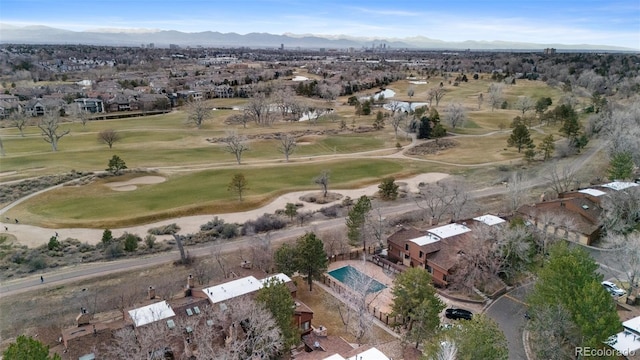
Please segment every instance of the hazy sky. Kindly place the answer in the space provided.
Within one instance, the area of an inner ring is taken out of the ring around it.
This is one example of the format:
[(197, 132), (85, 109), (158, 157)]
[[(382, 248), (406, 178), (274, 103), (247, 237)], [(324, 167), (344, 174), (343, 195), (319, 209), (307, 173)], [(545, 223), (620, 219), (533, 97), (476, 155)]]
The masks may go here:
[(611, 45), (640, 49), (640, 0), (442, 0), (438, 1), (414, 0), (299, 0), (109, 0), (0, 0), (0, 22), (15, 25), (44, 25), (76, 31), (93, 30), (101, 28), (176, 30), (186, 32), (211, 31), (245, 33), (255, 32), (336, 35), (396, 38), (419, 36), (448, 41), (481, 40), (495, 40), (546, 43)]

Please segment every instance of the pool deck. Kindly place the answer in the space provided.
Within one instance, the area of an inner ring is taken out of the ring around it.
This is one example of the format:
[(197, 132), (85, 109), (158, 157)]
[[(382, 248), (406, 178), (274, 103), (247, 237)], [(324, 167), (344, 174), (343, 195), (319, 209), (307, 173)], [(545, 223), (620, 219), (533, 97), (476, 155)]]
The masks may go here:
[[(366, 296), (374, 298), (366, 300), (371, 302), (371, 306), (384, 313), (391, 313), (391, 307), (393, 303), (393, 298), (392, 291), (394, 276), (393, 274), (389, 275), (387, 270), (383, 270), (380, 266), (370, 262), (365, 262), (361, 260), (343, 260), (329, 263), (327, 272), (349, 265), (353, 267), (388, 287), (378, 292)], [(439, 298), (445, 303), (447, 308), (456, 307), (466, 309), (476, 313), (481, 313), (483, 310), (483, 305), (457, 301), (444, 297), (438, 294)], [(448, 323), (452, 320), (445, 319), (443, 310), (440, 317), (442, 322)]]

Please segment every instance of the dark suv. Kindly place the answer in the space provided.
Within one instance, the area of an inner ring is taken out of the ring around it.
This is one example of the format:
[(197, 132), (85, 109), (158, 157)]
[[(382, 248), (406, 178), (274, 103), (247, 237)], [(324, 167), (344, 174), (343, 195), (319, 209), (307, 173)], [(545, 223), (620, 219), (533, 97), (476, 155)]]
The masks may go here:
[(445, 314), (446, 318), (456, 320), (461, 319), (470, 320), (472, 319), (473, 313), (467, 310), (454, 308), (449, 308), (451, 309), (446, 309), (446, 310)]

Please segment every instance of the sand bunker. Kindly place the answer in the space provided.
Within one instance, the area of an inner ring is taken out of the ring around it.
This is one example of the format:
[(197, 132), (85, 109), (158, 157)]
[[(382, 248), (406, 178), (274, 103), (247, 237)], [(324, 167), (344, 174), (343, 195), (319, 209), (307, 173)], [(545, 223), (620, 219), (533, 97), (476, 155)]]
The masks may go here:
[(136, 178), (127, 181), (107, 183), (106, 185), (115, 191), (132, 191), (137, 189), (137, 185), (145, 185), (161, 183), (167, 180), (166, 178), (159, 176), (144, 176)]

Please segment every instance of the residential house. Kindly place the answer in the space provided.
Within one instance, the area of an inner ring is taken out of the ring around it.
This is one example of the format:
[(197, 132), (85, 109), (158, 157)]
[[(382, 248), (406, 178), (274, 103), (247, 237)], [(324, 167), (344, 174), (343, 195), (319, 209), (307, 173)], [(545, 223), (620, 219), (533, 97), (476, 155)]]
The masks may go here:
[(471, 246), (473, 239), (473, 230), (482, 227), (500, 226), (506, 222), (503, 218), (488, 214), (458, 223), (453, 223), (428, 229), (424, 231), (413, 228), (402, 228), (388, 238), (388, 259), (393, 262), (399, 263), (406, 266), (424, 268), (431, 274), (435, 285), (445, 287), (449, 284), (449, 278), (454, 272), (460, 256), (467, 249)]
[(24, 109), (25, 113), (33, 117), (44, 116), (47, 111), (56, 111), (60, 112), (66, 108), (66, 102), (60, 99), (52, 99), (36, 98), (30, 100), (24, 105)]
[(104, 113), (104, 105), (102, 100), (95, 98), (80, 98), (73, 101), (82, 110), (91, 113)]
[(624, 191), (640, 185), (632, 182), (625, 182), (616, 181), (560, 194), (557, 200), (543, 201), (530, 205), (523, 205), (516, 212), (539, 229), (552, 235), (583, 244), (590, 245), (600, 237), (602, 227), (601, 220), (602, 209), (601, 204), (603, 198), (614, 192)]
[[(623, 331), (611, 336), (606, 343), (612, 348), (616, 350), (626, 358), (631, 357), (640, 352), (640, 316), (627, 320), (622, 323)], [(638, 357), (632, 357), (635, 359)]]
[(21, 107), (18, 97), (12, 95), (4, 94), (0, 94), (0, 119), (9, 117), (12, 113), (16, 112), (20, 112), (22, 108)]
[[(122, 328), (129, 327), (137, 333), (147, 331), (149, 326), (165, 326), (169, 329), (174, 329), (179, 324), (189, 324), (204, 323), (208, 326), (217, 326), (223, 329), (229, 329), (228, 336), (233, 336), (233, 324), (214, 324), (204, 317), (200, 318), (206, 308), (215, 305), (212, 309), (223, 309), (226, 301), (244, 296), (253, 296), (263, 287), (266, 282), (273, 278), (283, 281), (295, 298), (297, 289), (292, 280), (284, 274), (278, 274), (258, 280), (255, 276), (247, 276), (222, 283), (214, 286), (202, 288), (194, 286), (194, 279), (191, 274), (187, 279), (187, 283), (181, 296), (162, 300), (157, 298), (155, 288), (150, 286), (147, 291), (148, 297), (140, 304), (124, 312), (124, 317), (119, 316), (117, 321), (92, 321), (92, 316), (83, 309), (76, 322), (76, 326), (62, 330), (60, 349), (53, 349), (59, 352), (72, 353), (77, 358), (82, 354), (91, 355), (93, 349), (99, 348), (113, 340), (113, 332)], [(313, 311), (300, 301), (295, 299), (294, 325), (301, 330), (301, 337), (309, 334), (312, 330)], [(175, 336), (167, 340), (165, 348), (157, 350), (163, 353), (189, 353), (189, 342), (184, 342), (181, 336)], [(175, 334), (182, 332), (188, 333), (194, 330), (188, 326), (183, 329), (178, 329)]]

